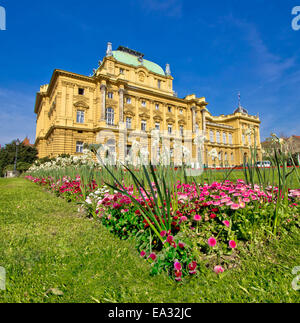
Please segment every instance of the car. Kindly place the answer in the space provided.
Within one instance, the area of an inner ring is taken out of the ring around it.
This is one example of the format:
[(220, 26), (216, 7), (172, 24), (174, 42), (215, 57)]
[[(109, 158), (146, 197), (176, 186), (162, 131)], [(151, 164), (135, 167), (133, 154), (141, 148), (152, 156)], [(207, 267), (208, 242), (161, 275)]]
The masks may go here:
[(269, 161), (259, 161), (261, 162), (257, 162), (256, 165), (257, 167), (262, 168), (270, 168), (271, 166), (271, 162)]

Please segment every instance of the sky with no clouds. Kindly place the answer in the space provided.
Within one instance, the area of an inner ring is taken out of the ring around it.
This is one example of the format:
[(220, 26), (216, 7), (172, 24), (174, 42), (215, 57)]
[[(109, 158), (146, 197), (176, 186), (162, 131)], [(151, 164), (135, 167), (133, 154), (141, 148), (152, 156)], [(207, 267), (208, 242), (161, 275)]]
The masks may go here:
[(0, 31), (0, 142), (1, 146), (17, 138), (30, 137), (33, 143), (35, 136), (35, 121), (34, 106), (36, 93), (41, 85), (49, 82), (54, 69), (57, 68), (89, 76), (105, 54), (107, 41), (111, 41), (115, 50), (120, 44), (144, 53), (146, 59), (153, 61), (164, 67), (166, 63), (170, 63), (174, 82), (174, 89), (180, 97), (193, 93), (200, 97), (204, 96), (209, 103), (209, 111), (215, 115), (232, 113), (237, 106), (237, 94), (240, 90), (242, 104), (252, 114), (259, 114), (262, 121), (262, 138), (268, 137), (271, 132), (288, 135), (300, 134), (300, 31), (293, 30), (292, 21), (296, 16), (292, 15), (292, 10), (300, 1), (280, 0), (254, 0), (250, 1), (232, 0), (213, 0), (209, 1), (197, 0), (144, 0), (110, 1), (76, 0), (28, 1), (0, 0), (0, 5), (6, 9), (6, 31)]

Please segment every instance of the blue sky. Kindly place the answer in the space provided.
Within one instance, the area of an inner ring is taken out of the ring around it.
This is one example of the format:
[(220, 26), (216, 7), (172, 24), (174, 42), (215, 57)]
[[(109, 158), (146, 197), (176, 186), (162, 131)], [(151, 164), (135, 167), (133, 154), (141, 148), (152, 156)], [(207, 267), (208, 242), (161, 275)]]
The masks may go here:
[(204, 95), (209, 103), (208, 109), (215, 115), (232, 113), (237, 105), (237, 92), (241, 92), (242, 104), (252, 114), (259, 113), (262, 121), (262, 138), (273, 132), (289, 135), (300, 133), (300, 31), (294, 31), (290, 25), (294, 17), (291, 13), (294, 6), (300, 5), (300, 1), (278, 0), (254, 0), (250, 1), (232, 0), (191, 1), (187, 0), (143, 0), (109, 1), (75, 0), (29, 1), (0, 0), (0, 6), (5, 7), (7, 18), (7, 30), (0, 33), (0, 144), (5, 144), (18, 137), (23, 139), (27, 134), (34, 142), (35, 132), (35, 116), (33, 111), (36, 93), (40, 85), (48, 83), (54, 69), (58, 68), (86, 75), (90, 74), (105, 54), (107, 41), (112, 41), (114, 50), (121, 44), (145, 53), (145, 58), (153, 61), (164, 67), (166, 63), (170, 63), (174, 82), (174, 89), (181, 97), (193, 93), (200, 97)]

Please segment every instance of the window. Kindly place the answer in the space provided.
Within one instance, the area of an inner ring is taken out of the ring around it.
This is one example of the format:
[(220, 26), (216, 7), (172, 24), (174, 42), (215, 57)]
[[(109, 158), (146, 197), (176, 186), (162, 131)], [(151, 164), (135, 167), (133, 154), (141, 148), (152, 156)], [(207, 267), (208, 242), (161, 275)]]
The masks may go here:
[(232, 145), (233, 143), (233, 139), (232, 134), (229, 134), (229, 144)]
[(231, 153), (231, 161), (233, 164), (234, 160), (234, 155), (235, 154)]
[(225, 153), (225, 161), (228, 161), (228, 155), (229, 154)]
[(242, 142), (244, 146), (246, 143), (245, 136), (243, 133), (242, 138)]
[(77, 117), (76, 122), (79, 123), (83, 124), (84, 122), (84, 111), (78, 110), (77, 113)]
[(79, 88), (78, 91), (79, 96), (80, 95), (84, 95), (84, 89), (83, 88)]
[(210, 142), (213, 143), (214, 141), (214, 133), (211, 129), (210, 131)]
[(170, 148), (170, 157), (174, 157), (174, 148)]
[(196, 134), (199, 134), (199, 126), (200, 125), (196, 124)]
[(160, 90), (161, 86), (161, 80), (158, 80), (158, 87)]
[(132, 146), (128, 145), (126, 147), (126, 156), (129, 156), (131, 152), (131, 147)]
[(106, 111), (106, 121), (107, 125), (114, 125), (114, 109), (110, 108), (107, 108)]
[(124, 69), (122, 68), (120, 68), (120, 74), (124, 74)]
[(248, 135), (248, 141), (249, 145), (252, 145), (251, 135)]
[(109, 99), (113, 99), (113, 92), (108, 92), (108, 97)]
[(130, 97), (129, 96), (126, 100), (127, 105), (128, 104), (132, 104), (130, 103), (132, 102)]
[(222, 159), (222, 152), (219, 152), (219, 161), (223, 160)]
[(76, 142), (76, 153), (83, 153), (83, 144), (84, 146), (83, 142)]
[(172, 125), (168, 125), (168, 133), (171, 134), (172, 134)]
[(143, 120), (141, 123), (141, 129), (142, 131), (146, 131), (147, 125), (146, 121)]
[(223, 143), (226, 144), (227, 144), (227, 135), (224, 131), (223, 136)]
[(160, 123), (155, 123), (155, 128), (156, 130), (160, 130)]
[(184, 127), (182, 126), (180, 126), (180, 135), (183, 136), (184, 134)]
[(168, 112), (171, 113), (172, 111), (172, 107), (168, 107)]
[(181, 109), (180, 108), (179, 112), (182, 116), (183, 113), (183, 110)]
[(216, 136), (217, 143), (219, 144), (221, 140), (220, 141), (221, 137), (220, 139), (220, 133), (221, 132), (217, 131)]
[(143, 106), (141, 107), (146, 107), (146, 101), (142, 101), (141, 105)]
[(131, 129), (132, 125), (132, 119), (128, 117), (126, 119), (126, 127), (127, 129)]
[(156, 110), (159, 110), (159, 104), (156, 104), (155, 107)]

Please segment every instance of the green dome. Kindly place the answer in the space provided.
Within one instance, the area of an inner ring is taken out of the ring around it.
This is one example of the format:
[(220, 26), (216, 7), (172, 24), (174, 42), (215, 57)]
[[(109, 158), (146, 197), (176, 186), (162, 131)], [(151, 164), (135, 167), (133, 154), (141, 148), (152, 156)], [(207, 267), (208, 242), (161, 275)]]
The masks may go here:
[(164, 70), (157, 64), (147, 60), (143, 59), (143, 64), (139, 61), (137, 56), (121, 51), (117, 50), (118, 51), (113, 51), (113, 56), (117, 61), (130, 65), (138, 67), (138, 66), (142, 66), (146, 67), (149, 71), (165, 76)]

